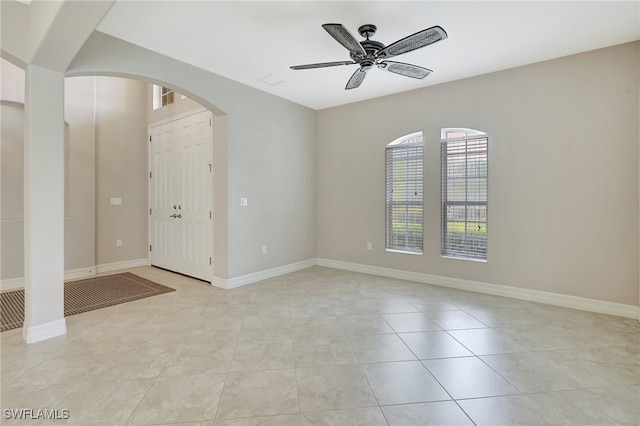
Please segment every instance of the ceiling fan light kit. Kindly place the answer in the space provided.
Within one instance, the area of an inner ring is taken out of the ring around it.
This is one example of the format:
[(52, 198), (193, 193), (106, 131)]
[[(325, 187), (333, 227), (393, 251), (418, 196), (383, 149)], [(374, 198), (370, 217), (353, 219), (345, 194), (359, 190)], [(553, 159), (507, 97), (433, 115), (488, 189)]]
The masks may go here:
[(431, 27), (413, 34), (397, 41), (388, 46), (370, 39), (375, 34), (377, 27), (372, 24), (366, 24), (359, 27), (358, 32), (365, 40), (360, 42), (341, 24), (330, 23), (321, 25), (335, 40), (348, 50), (352, 61), (339, 61), (290, 66), (292, 70), (311, 69), (356, 64), (360, 66), (347, 82), (345, 90), (353, 89), (360, 86), (369, 70), (375, 66), (383, 70), (411, 78), (421, 79), (430, 74), (432, 70), (411, 64), (385, 60), (388, 58), (400, 55), (429, 45), (447, 38), (447, 33), (442, 27), (438, 26)]

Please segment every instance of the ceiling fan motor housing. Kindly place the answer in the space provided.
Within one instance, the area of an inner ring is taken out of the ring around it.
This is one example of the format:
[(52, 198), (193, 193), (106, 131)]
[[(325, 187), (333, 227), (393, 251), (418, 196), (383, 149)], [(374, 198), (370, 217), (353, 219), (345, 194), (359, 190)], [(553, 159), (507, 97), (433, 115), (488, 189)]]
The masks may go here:
[(378, 52), (385, 47), (382, 43), (376, 41), (370, 40), (365, 40), (360, 43), (367, 54), (364, 58), (358, 56), (354, 54), (350, 55), (353, 60), (358, 63), (364, 68), (370, 68), (377, 63), (377, 52)]
[(363, 48), (367, 53), (368, 54), (372, 55), (384, 48), (385, 46), (383, 43), (371, 40), (367, 40), (360, 42)]

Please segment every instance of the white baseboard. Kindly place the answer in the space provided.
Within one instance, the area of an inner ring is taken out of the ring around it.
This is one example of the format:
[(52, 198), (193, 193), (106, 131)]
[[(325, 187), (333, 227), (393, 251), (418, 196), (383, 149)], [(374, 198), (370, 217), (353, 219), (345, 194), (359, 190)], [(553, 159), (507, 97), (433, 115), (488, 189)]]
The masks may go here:
[[(136, 259), (132, 260), (98, 265), (90, 267), (68, 270), (64, 271), (64, 281), (84, 278), (96, 275), (97, 273), (101, 273), (114, 271), (148, 265), (148, 259), (144, 258), (145, 259)], [(14, 278), (0, 280), (0, 291), (21, 289), (24, 288), (24, 277), (20, 277)]]
[(278, 267), (233, 278), (227, 279), (214, 276), (212, 282), (214, 286), (224, 289), (230, 289), (238, 287), (271, 278), (311, 267), (316, 265), (316, 259), (309, 259), (307, 260), (285, 265)]
[(101, 273), (114, 271), (132, 268), (149, 265), (149, 258), (142, 258), (138, 259), (116, 262), (104, 264), (96, 265), (96, 273)]
[[(82, 268), (64, 271), (64, 281), (77, 279), (95, 275), (95, 267), (89, 267), (85, 268)], [(24, 288), (24, 277), (20, 277), (16, 278), (6, 279), (0, 281), (0, 290), (4, 291), (7, 290), (13, 290), (20, 289)]]
[[(321, 258), (316, 258), (294, 263), (229, 279), (214, 276), (212, 281), (213, 285), (222, 289), (230, 289), (304, 269), (317, 265), (325, 267), (400, 279), (469, 291), (500, 296), (586, 311), (637, 319), (640, 321), (640, 307), (636, 306), (535, 290), (494, 284), (382, 267), (340, 261)], [(65, 280), (81, 278), (101, 273), (149, 265), (149, 260), (145, 258), (99, 265), (94, 268), (83, 268), (65, 271)], [(23, 277), (0, 280), (0, 290), (11, 290), (25, 287)]]
[(95, 275), (96, 273), (96, 267), (87, 267), (89, 268), (84, 268), (69, 270), (65, 271), (64, 276), (64, 281), (83, 278)]
[(395, 269), (340, 261), (328, 259), (318, 258), (317, 265), (332, 268), (412, 281), (446, 287), (500, 296), (586, 311), (612, 315), (629, 318), (640, 319), (640, 307), (636, 306), (554, 293), (467, 280)]
[(38, 325), (30, 326), (23, 326), (23, 337), (26, 343), (33, 343), (52, 338), (58, 336), (66, 334), (66, 322), (65, 318), (61, 318), (61, 319)]
[(4, 291), (13, 290), (24, 288), (24, 277), (20, 277), (16, 278), (4, 279), (0, 281), (0, 291)]

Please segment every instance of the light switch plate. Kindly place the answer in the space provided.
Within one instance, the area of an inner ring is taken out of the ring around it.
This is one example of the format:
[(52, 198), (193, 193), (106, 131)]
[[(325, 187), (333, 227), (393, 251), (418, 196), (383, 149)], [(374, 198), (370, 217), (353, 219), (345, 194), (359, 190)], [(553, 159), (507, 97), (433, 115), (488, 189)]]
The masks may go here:
[(110, 200), (110, 204), (113, 205), (122, 205), (122, 199), (120, 198), (111, 198)]
[(240, 206), (244, 207), (248, 206), (248, 199), (246, 197), (242, 197), (241, 199), (240, 197)]

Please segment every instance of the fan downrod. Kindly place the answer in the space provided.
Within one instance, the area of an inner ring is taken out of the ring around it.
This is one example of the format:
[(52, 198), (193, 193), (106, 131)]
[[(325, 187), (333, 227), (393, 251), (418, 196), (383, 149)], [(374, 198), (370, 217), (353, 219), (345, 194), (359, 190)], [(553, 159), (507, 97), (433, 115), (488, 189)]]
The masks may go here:
[[(358, 31), (361, 36), (366, 38), (365, 40), (359, 42), (367, 54), (366, 58), (365, 56), (366, 63), (361, 63), (362, 67), (369, 68), (375, 63), (375, 56), (377, 52), (385, 48), (385, 45), (379, 42), (369, 39), (376, 33), (377, 27), (372, 24), (366, 24), (359, 27)], [(362, 59), (353, 54), (351, 54), (352, 59), (357, 62), (360, 62)]]

